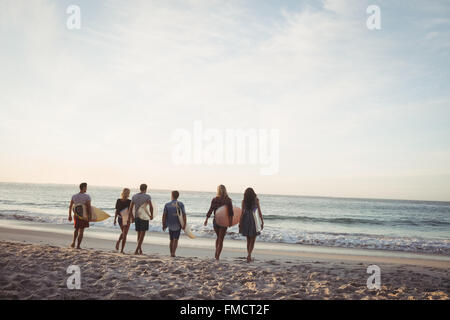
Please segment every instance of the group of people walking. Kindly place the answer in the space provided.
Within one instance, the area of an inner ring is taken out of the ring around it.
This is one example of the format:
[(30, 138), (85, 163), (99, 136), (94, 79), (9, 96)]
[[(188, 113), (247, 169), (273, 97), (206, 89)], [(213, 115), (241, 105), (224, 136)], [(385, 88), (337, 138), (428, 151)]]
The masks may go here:
[[(134, 222), (137, 235), (137, 246), (135, 252), (136, 256), (142, 254), (142, 245), (146, 232), (149, 228), (149, 221), (153, 219), (154, 208), (152, 204), (151, 197), (147, 192), (147, 184), (140, 184), (140, 192), (130, 197), (130, 189), (124, 187), (120, 198), (116, 200), (115, 210), (114, 225), (119, 224), (121, 233), (115, 247), (123, 254), (130, 225)], [(244, 198), (241, 203), (242, 212), (239, 224), (239, 231), (242, 235), (247, 237), (247, 262), (253, 261), (251, 256), (256, 238), (259, 233), (256, 223), (254, 213), (259, 216), (261, 230), (265, 227), (258, 197), (252, 188), (247, 188), (244, 193)], [(187, 217), (184, 204), (178, 200), (180, 193), (176, 191), (171, 191), (171, 201), (165, 204), (163, 212), (162, 223), (163, 231), (169, 230), (170, 244), (169, 243), (171, 257), (175, 257), (181, 230), (186, 228)], [(73, 219), (75, 231), (71, 247), (79, 249), (83, 238), (84, 229), (89, 227), (89, 220), (80, 218), (83, 214), (83, 210), (87, 210), (88, 216), (91, 216), (91, 199), (87, 193), (87, 183), (80, 183), (80, 193), (73, 195), (69, 207), (69, 221), (72, 221), (72, 211), (74, 211)], [(222, 206), (227, 206), (230, 227), (234, 215), (232, 202), (224, 185), (218, 185), (217, 190), (217, 195), (212, 199), (210, 207), (206, 215), (204, 226), (207, 226), (209, 218)], [(217, 237), (215, 245), (215, 259), (219, 260), (222, 250), (224, 240), (228, 227), (217, 224), (214, 216), (213, 227)], [(134, 215), (133, 210), (137, 213), (139, 208), (145, 205), (149, 206), (149, 220)], [(128, 208), (128, 214), (125, 220), (121, 213)], [(184, 223), (180, 223), (179, 215), (181, 212)]]

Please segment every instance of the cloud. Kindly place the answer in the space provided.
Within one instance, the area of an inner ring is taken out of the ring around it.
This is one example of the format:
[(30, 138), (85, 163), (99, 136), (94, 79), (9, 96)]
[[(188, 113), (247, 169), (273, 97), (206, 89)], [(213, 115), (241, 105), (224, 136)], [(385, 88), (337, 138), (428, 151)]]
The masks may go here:
[[(422, 173), (431, 162), (433, 174), (449, 172), (444, 160), (448, 158), (448, 130), (430, 131), (428, 125), (422, 126), (416, 120), (425, 117), (432, 123), (448, 117), (449, 94), (429, 86), (438, 77), (433, 68), (442, 70), (441, 63), (448, 63), (448, 52), (440, 41), (445, 33), (437, 27), (447, 24), (445, 19), (426, 15), (423, 27), (406, 22), (414, 31), (394, 26), (392, 16), (401, 18), (403, 13), (387, 2), (381, 2), (383, 26), (379, 32), (366, 29), (366, 3), (359, 1), (339, 1), (307, 2), (296, 11), (279, 5), (270, 20), (265, 18), (250, 5), (235, 1), (136, 1), (132, 4), (121, 1), (111, 1), (94, 6), (90, 1), (81, 2), (82, 28), (79, 32), (65, 29), (66, 12), (63, 4), (42, 0), (30, 2), (2, 1), (0, 9), (0, 33), (7, 49), (0, 52), (0, 86), (4, 91), (0, 96), (0, 115), (6, 120), (1, 127), (1, 141), (9, 150), (3, 163), (9, 164), (26, 159), (64, 163), (59, 170), (78, 164), (73, 152), (102, 170), (93, 170), (92, 175), (100, 184), (108, 184), (119, 178), (132, 180), (139, 179), (139, 170), (158, 171), (162, 176), (176, 170), (170, 162), (170, 134), (176, 128), (190, 129), (194, 120), (202, 120), (209, 128), (280, 128), (281, 174), (260, 182), (269, 193), (273, 188), (287, 190), (304, 177), (353, 177)], [(185, 188), (200, 189), (205, 187), (210, 173), (210, 168), (186, 167)], [(243, 172), (242, 168), (223, 167), (217, 175), (217, 180)], [(438, 64), (429, 59), (428, 44), (432, 41), (437, 51), (443, 53)], [(403, 39), (416, 39), (418, 30), (423, 33), (422, 42), (416, 40), (413, 52)], [(441, 71), (440, 86), (448, 85), (448, 72)], [(444, 5), (438, 3), (427, 9), (435, 12)], [(411, 144), (410, 136), (427, 138)], [(126, 150), (118, 156), (118, 146), (126, 146)], [(121, 171), (133, 170), (131, 178)], [(188, 181), (202, 181), (199, 187)], [(431, 88), (433, 100), (425, 93)], [(436, 112), (427, 116), (427, 107)], [(250, 178), (259, 181), (259, 177), (252, 173)], [(95, 178), (95, 172), (105, 172)], [(416, 8), (407, 8), (417, 14)], [(400, 133), (394, 124), (399, 123)]]

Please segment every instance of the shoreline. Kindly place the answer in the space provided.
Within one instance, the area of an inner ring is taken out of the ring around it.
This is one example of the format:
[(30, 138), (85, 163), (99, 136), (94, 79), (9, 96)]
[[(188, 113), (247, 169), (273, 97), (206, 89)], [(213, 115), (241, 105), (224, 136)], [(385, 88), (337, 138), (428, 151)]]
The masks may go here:
[[(450, 256), (393, 251), (312, 246), (296, 244), (258, 242), (257, 239), (253, 255), (257, 260), (271, 260), (275, 259), (286, 260), (303, 260), (308, 259), (354, 261), (370, 263), (389, 263), (450, 269)], [(0, 219), (0, 241), (15, 241), (38, 244), (56, 245), (62, 247), (68, 247), (72, 239), (74, 229), (72, 224), (56, 225), (34, 222), (29, 222)], [(90, 226), (85, 232), (82, 247), (97, 250), (113, 250), (120, 231)], [(180, 256), (213, 258), (214, 254), (214, 238), (197, 238), (193, 240), (182, 234), (180, 238), (177, 253)], [(169, 240), (168, 233), (147, 232), (143, 245), (144, 252), (170, 255), (168, 246)], [(246, 257), (246, 242), (241, 240), (225, 239), (221, 258), (234, 257)], [(136, 243), (136, 233), (132, 225), (127, 238), (126, 253), (133, 253)]]

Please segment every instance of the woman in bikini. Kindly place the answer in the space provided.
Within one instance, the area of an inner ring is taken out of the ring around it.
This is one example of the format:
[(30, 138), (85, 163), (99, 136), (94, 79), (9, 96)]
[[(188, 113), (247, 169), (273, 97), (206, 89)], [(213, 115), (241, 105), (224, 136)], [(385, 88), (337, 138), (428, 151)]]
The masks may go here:
[[(217, 188), (217, 196), (212, 199), (210, 208), (206, 216), (206, 219), (203, 226), (207, 226), (208, 220), (213, 212), (215, 213), (217, 209), (224, 205), (227, 205), (230, 222), (229, 224), (230, 226), (233, 216), (233, 210), (232, 201), (229, 197), (227, 193), (225, 185), (219, 185)], [(219, 260), (220, 256), (223, 246), (223, 242), (227, 231), (227, 227), (223, 227), (218, 225), (217, 224), (214, 217), (213, 224), (214, 230), (217, 236), (216, 243), (215, 259)]]
[(121, 195), (121, 198), (117, 199), (115, 209), (116, 209), (115, 213), (114, 224), (115, 226), (118, 220), (119, 225), (121, 229), (121, 233), (119, 239), (116, 244), (116, 250), (119, 250), (120, 242), (122, 241), (121, 253), (123, 253), (126, 241), (127, 234), (130, 226), (127, 221), (128, 219), (124, 221), (122, 218), (121, 213), (124, 209), (130, 209), (131, 200), (127, 198), (129, 198), (130, 193), (130, 189), (124, 188)]

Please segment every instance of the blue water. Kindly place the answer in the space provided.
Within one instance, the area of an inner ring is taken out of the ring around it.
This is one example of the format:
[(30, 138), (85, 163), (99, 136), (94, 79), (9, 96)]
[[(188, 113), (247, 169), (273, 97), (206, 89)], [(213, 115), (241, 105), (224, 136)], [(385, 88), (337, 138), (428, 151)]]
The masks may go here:
[[(258, 241), (306, 244), (319, 246), (395, 250), (450, 255), (450, 202), (409, 201), (401, 200), (360, 199), (271, 195), (260, 194), (259, 197), (265, 222), (265, 227)], [(71, 197), (79, 188), (75, 185), (59, 185), (0, 183), (0, 219), (12, 219), (36, 221), (44, 223), (67, 224), (68, 206)], [(191, 229), (199, 237), (214, 237), (211, 222), (207, 227), (203, 226), (204, 219), (214, 193), (181, 191), (180, 200), (185, 204)], [(92, 204), (113, 215), (115, 203), (121, 192), (121, 188), (89, 186), (88, 191), (92, 199)], [(170, 191), (149, 190), (158, 210), (157, 216), (150, 224), (150, 231), (161, 232), (161, 217), (164, 204), (170, 200)], [(91, 228), (116, 228), (112, 218), (99, 223), (91, 224)], [(227, 236), (234, 239), (245, 239), (237, 233), (237, 227), (231, 227)], [(240, 206), (243, 194), (230, 194), (234, 204)]]

